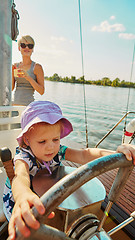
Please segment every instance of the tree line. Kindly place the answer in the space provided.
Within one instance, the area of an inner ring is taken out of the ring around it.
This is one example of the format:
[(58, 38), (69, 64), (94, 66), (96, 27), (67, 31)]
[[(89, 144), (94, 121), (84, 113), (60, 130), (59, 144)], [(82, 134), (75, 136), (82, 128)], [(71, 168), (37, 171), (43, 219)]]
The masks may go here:
[(53, 76), (47, 77), (46, 75), (45, 80), (60, 82), (64, 82), (73, 83), (94, 85), (107, 86), (116, 87), (135, 88), (135, 83), (126, 81), (124, 80), (120, 81), (120, 80), (121, 79), (117, 78), (112, 81), (109, 79), (111, 78), (105, 77), (100, 80), (86, 80), (85, 81), (84, 76), (83, 76), (77, 79), (75, 76), (71, 76), (71, 78), (67, 77), (63, 77), (63, 78), (56, 73), (54, 73)]

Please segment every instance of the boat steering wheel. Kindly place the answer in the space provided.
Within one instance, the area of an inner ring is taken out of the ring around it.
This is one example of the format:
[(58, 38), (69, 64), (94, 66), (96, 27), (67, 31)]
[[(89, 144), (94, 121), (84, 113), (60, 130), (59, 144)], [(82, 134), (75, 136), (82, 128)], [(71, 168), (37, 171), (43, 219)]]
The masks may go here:
[[(109, 201), (115, 202), (119, 196), (121, 191), (126, 183), (128, 177), (132, 171), (134, 167), (132, 161), (128, 161), (124, 155), (120, 153), (116, 153), (111, 155), (99, 158), (86, 164), (81, 166), (63, 178), (48, 190), (41, 198), (41, 200), (44, 205), (46, 209), (45, 214), (41, 216), (33, 206), (32, 211), (37, 220), (41, 223), (40, 228), (37, 230), (30, 229), (31, 231), (31, 236), (25, 239), (18, 231), (16, 240), (29, 239), (41, 239), (39, 240), (46, 239), (52, 240), (71, 239), (93, 239), (91, 238), (74, 238), (70, 235), (69, 237), (63, 232), (49, 226), (43, 224), (47, 218), (49, 214), (53, 211), (70, 195), (80, 187), (87, 182), (93, 178), (113, 169), (119, 168), (118, 172), (115, 179), (109, 194), (108, 197)], [(111, 239), (108, 234), (106, 237), (107, 238), (100, 236), (100, 239)], [(106, 233), (101, 231), (102, 233), (101, 235)]]

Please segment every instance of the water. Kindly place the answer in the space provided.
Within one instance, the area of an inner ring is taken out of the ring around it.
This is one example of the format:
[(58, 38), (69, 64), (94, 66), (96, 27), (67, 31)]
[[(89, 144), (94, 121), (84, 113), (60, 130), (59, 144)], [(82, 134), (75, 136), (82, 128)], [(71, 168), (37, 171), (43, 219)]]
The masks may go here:
[[(89, 147), (94, 147), (103, 136), (117, 123), (124, 114), (125, 110), (126, 112), (127, 101), (129, 89), (125, 88), (116, 88), (99, 86), (89, 85), (85, 85), (86, 101), (87, 109), (87, 113), (88, 133)], [(67, 137), (70, 140), (80, 143), (84, 146), (86, 146), (85, 123), (84, 99), (83, 92), (83, 85), (58, 82), (45, 81), (45, 94), (41, 96), (37, 93), (35, 93), (35, 99), (42, 100), (47, 100), (52, 101), (56, 103), (60, 106), (62, 110), (64, 115), (70, 120), (73, 126), (74, 131)], [(109, 149), (116, 150), (117, 146), (121, 144), (122, 137), (123, 133), (124, 121), (111, 133), (109, 137), (100, 144), (99, 147)], [(130, 89), (130, 98), (128, 111), (135, 111), (135, 89)], [(131, 118), (135, 118), (135, 115), (131, 115), (129, 119)]]

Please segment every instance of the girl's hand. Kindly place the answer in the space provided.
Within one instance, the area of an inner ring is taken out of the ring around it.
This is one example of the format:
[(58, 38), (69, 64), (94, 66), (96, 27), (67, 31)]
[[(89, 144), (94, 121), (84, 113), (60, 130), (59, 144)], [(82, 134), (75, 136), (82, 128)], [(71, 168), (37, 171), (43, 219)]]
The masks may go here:
[(125, 154), (125, 155), (127, 159), (127, 160), (132, 161), (133, 158), (133, 163), (135, 166), (135, 146), (130, 144), (123, 144), (119, 146), (118, 145), (117, 151), (118, 153), (122, 153)]
[[(40, 224), (36, 219), (32, 213), (31, 209), (33, 206), (37, 209), (38, 213), (42, 215), (43, 214), (45, 213), (45, 209), (39, 197), (34, 193), (30, 191), (31, 192), (24, 193), (21, 197), (15, 204), (10, 221), (9, 222), (8, 228), (9, 236), (10, 240), (14, 240), (15, 238), (15, 232), (16, 226), (18, 229), (24, 237), (26, 237), (30, 236), (30, 232), (29, 227), (30, 227), (36, 230), (37, 229), (40, 227)], [(51, 213), (49, 217), (49, 218), (53, 218), (54, 217), (54, 213)]]

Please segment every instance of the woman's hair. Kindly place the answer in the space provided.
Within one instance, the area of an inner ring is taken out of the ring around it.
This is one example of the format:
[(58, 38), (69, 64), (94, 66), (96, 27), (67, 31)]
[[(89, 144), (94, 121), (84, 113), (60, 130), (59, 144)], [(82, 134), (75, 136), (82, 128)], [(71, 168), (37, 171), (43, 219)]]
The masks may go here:
[(21, 39), (18, 40), (18, 45), (19, 47), (21, 43), (26, 42), (30, 43), (31, 44), (35, 45), (35, 41), (34, 40), (30, 35), (25, 35), (27, 36), (22, 36)]

